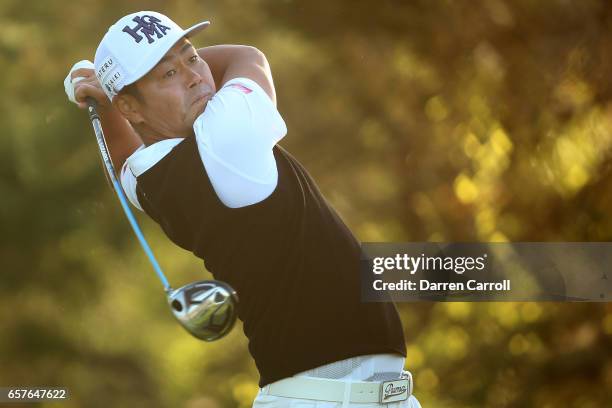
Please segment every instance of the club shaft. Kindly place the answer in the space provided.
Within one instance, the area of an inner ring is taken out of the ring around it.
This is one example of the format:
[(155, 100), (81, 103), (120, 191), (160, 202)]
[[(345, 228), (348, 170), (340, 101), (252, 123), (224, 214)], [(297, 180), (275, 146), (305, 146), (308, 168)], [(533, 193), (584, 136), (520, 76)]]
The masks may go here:
[(115, 191), (119, 199), (121, 205), (145, 253), (149, 259), (155, 271), (163, 285), (166, 293), (170, 293), (172, 289), (153, 253), (150, 247), (144, 237), (127, 201), (125, 194), (116, 176), (115, 170), (109, 153), (101, 124), (100, 118), (96, 110), (96, 102), (91, 98), (87, 98), (88, 110), (89, 115), (96, 137), (98, 145), (108, 178), (112, 187)]

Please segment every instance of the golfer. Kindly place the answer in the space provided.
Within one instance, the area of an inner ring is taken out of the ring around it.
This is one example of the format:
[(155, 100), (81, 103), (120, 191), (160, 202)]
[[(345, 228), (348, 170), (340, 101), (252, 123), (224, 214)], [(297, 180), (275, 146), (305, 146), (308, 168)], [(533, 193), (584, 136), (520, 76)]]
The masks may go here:
[(157, 222), (172, 242), (202, 258), (214, 278), (228, 283), (239, 293), (238, 313), (260, 376), (260, 390), (254, 402), (254, 408), (325, 407), (420, 407), (412, 392), (412, 377), (404, 368), (406, 352), (401, 322), (393, 303), (362, 303), (360, 297), (360, 245), (301, 164), (277, 143), (288, 133), (286, 125), (277, 108), (276, 95), (269, 64), (264, 54), (252, 46), (220, 45), (196, 49), (189, 39), (209, 25), (206, 21), (184, 30), (165, 15), (146, 10), (124, 16), (111, 26), (96, 50), (94, 64), (84, 60), (74, 65), (64, 82), (69, 99), (85, 109), (85, 97), (96, 99), (111, 156), (124, 190), (131, 203)]

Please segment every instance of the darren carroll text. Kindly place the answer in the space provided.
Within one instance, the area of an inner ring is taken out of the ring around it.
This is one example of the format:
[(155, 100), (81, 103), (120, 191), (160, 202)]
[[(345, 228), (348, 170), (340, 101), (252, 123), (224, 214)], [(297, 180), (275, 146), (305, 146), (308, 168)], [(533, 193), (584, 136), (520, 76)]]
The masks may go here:
[(384, 282), (381, 280), (376, 280), (372, 283), (375, 291), (414, 291), (418, 290), (423, 291), (463, 291), (467, 290), (480, 291), (511, 291), (511, 283), (509, 279), (504, 280), (500, 282), (479, 282), (475, 280), (469, 280), (466, 282), (432, 282), (424, 279), (420, 279), (417, 286), (417, 282), (409, 280), (401, 280), (398, 282)]

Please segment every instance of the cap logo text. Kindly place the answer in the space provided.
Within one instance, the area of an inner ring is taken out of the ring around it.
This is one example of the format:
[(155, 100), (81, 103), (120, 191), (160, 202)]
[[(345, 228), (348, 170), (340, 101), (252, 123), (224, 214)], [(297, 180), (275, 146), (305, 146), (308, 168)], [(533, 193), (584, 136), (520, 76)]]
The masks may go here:
[(134, 27), (125, 26), (122, 31), (132, 36), (137, 44), (144, 39), (142, 35), (146, 36), (149, 44), (155, 41), (154, 35), (158, 39), (159, 39), (166, 35), (166, 31), (172, 29), (161, 24), (161, 20), (153, 16), (146, 15), (142, 16), (137, 16), (132, 19), (138, 24)]
[(117, 94), (116, 85), (120, 82), (121, 78), (121, 72), (119, 71), (115, 71), (109, 78), (105, 78), (104, 83), (104, 85), (110, 94), (115, 95)]
[(112, 58), (108, 58), (97, 71), (96, 75), (99, 80), (101, 80), (104, 75), (109, 69), (113, 68), (113, 62)]

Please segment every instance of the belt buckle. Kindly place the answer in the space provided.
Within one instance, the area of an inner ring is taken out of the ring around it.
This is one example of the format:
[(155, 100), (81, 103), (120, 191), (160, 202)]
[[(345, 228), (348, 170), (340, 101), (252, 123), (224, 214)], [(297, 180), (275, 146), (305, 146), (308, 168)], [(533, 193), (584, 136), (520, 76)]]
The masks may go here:
[(406, 379), (400, 379), (382, 382), (381, 386), (380, 397), (380, 403), (385, 404), (393, 402), (397, 402), (407, 400), (411, 393), (411, 389), (410, 378)]

